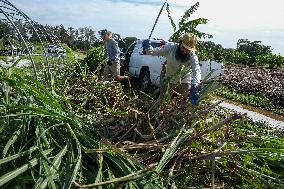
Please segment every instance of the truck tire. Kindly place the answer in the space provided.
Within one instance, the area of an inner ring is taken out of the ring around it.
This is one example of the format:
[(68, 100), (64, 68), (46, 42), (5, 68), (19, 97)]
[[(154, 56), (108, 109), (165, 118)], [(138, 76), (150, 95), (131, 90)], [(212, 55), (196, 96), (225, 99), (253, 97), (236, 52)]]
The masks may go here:
[(148, 69), (142, 69), (140, 75), (140, 89), (144, 92), (149, 92), (151, 87), (151, 84), (150, 73)]

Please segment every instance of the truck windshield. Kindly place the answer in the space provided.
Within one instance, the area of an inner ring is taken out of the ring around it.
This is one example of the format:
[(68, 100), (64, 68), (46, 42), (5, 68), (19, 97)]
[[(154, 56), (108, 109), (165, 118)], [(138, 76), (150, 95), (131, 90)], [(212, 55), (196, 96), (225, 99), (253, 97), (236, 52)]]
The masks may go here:
[(161, 45), (161, 43), (153, 42), (151, 42), (151, 46), (154, 48), (160, 47)]

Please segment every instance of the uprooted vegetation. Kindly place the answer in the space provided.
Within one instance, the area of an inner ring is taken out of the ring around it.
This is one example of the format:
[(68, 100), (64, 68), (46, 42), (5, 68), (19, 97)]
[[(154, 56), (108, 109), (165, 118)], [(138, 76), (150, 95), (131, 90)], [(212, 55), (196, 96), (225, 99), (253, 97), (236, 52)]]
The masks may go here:
[(43, 80), (38, 80), (19, 72), (15, 69), (9, 70), (2, 68), (1, 81), (1, 151), (2, 151), (0, 184), (2, 188), (22, 187), (33, 188), (95, 188), (99, 186), (106, 188), (161, 188), (169, 186), (174, 187), (205, 187), (216, 186), (226, 188), (244, 188), (283, 187), (283, 148), (283, 131), (273, 131), (263, 124), (254, 124), (241, 115), (228, 113), (217, 107), (218, 102), (214, 104), (210, 102), (210, 94), (217, 85), (213, 83), (203, 86), (202, 97), (202, 103), (197, 107), (192, 107), (190, 103), (176, 95), (169, 88), (165, 93), (161, 94), (157, 91), (152, 94), (145, 94), (128, 86), (114, 81), (103, 81), (95, 74), (86, 74), (83, 69), (76, 68), (72, 65), (67, 65), (64, 70), (55, 68), (54, 77), (50, 77), (49, 85)]
[[(283, 131), (276, 131), (261, 123), (253, 123), (242, 115), (227, 112), (217, 107), (218, 102), (212, 103), (209, 96), (219, 86), (214, 83), (204, 84), (202, 88), (202, 102), (198, 107), (193, 107), (184, 99), (167, 87), (167, 81), (162, 87), (164, 94), (156, 91), (152, 94), (146, 94), (133, 88), (126, 83), (122, 84), (114, 81), (103, 81), (99, 79), (100, 65), (95, 64), (101, 62), (102, 48), (98, 47), (91, 50), (84, 61), (79, 65), (73, 56), (65, 59), (65, 65), (57, 65), (52, 57), (52, 65), (43, 57), (34, 58), (34, 68), (0, 68), (0, 150), (1, 154), (0, 165), (0, 188), (8, 189), (13, 188), (134, 188), (181, 188), (185, 187), (254, 188), (283, 188), (284, 182)], [(197, 25), (207, 23), (207, 19), (200, 18), (191, 20), (191, 15), (198, 7), (200, 3), (196, 3), (181, 17), (180, 22), (176, 25), (171, 18), (168, 3), (167, 12), (175, 32), (171, 38), (174, 42), (185, 32), (194, 32), (200, 37), (209, 35), (196, 29)], [(74, 40), (73, 47), (77, 46), (82, 49), (89, 48), (92, 39), (79, 44)], [(42, 41), (34, 38), (38, 35), (32, 35), (32, 41)], [(94, 72), (90, 74), (86, 65)], [(72, 50), (68, 48), (67, 53), (72, 54)], [(14, 13), (10, 17), (19, 15)], [(71, 39), (64, 34), (66, 39)], [(33, 30), (24, 30), (28, 32)]]

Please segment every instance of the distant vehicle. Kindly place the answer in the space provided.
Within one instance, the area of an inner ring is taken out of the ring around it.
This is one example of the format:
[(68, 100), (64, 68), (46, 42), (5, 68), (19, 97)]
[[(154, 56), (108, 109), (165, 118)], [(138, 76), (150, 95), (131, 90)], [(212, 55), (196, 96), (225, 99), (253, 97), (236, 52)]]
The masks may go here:
[[(127, 69), (129, 74), (134, 77), (139, 79), (141, 84), (141, 90), (146, 91), (153, 85), (160, 86), (160, 81), (161, 73), (163, 69), (163, 66), (166, 61), (166, 58), (161, 56), (156, 56), (146, 55), (143, 51), (142, 44), (143, 40), (137, 40), (130, 45), (127, 49), (124, 55), (125, 57), (124, 65), (125, 65)], [(200, 61), (201, 73), (201, 77), (202, 81), (212, 70), (214, 70), (211, 76), (211, 78), (219, 76), (223, 73), (223, 63), (207, 60), (209, 61)], [(154, 39), (149, 41), (153, 48), (160, 47), (170, 42), (167, 42), (161, 39)]]
[(47, 53), (57, 53), (55, 54), (65, 53), (65, 49), (61, 46), (56, 44), (50, 44), (46, 46)]
[(22, 54), (22, 50), (21, 49), (16, 47), (12, 45), (10, 46), (3, 48), (5, 49), (0, 49), (0, 56), (17, 56)]

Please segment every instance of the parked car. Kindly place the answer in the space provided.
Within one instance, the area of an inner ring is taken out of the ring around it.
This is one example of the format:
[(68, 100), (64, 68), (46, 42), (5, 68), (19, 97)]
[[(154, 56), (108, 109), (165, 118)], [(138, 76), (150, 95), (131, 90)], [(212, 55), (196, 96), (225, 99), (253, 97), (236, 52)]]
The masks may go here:
[[(129, 74), (134, 77), (139, 79), (141, 84), (141, 89), (146, 91), (153, 85), (159, 86), (162, 70), (165, 71), (163, 66), (166, 61), (166, 58), (161, 56), (156, 56), (146, 55), (143, 51), (142, 44), (143, 40), (137, 40), (130, 45), (127, 49), (124, 55), (125, 56), (125, 60), (124, 64), (127, 68)], [(214, 61), (208, 61), (200, 61), (201, 73), (201, 77), (202, 81), (212, 70), (214, 70), (210, 78), (220, 76), (223, 72), (223, 63)], [(160, 47), (169, 43), (161, 39), (150, 40), (150, 43), (153, 48)]]
[(50, 44), (46, 46), (47, 53), (57, 53), (55, 54), (65, 53), (65, 49), (61, 46), (57, 44)]

